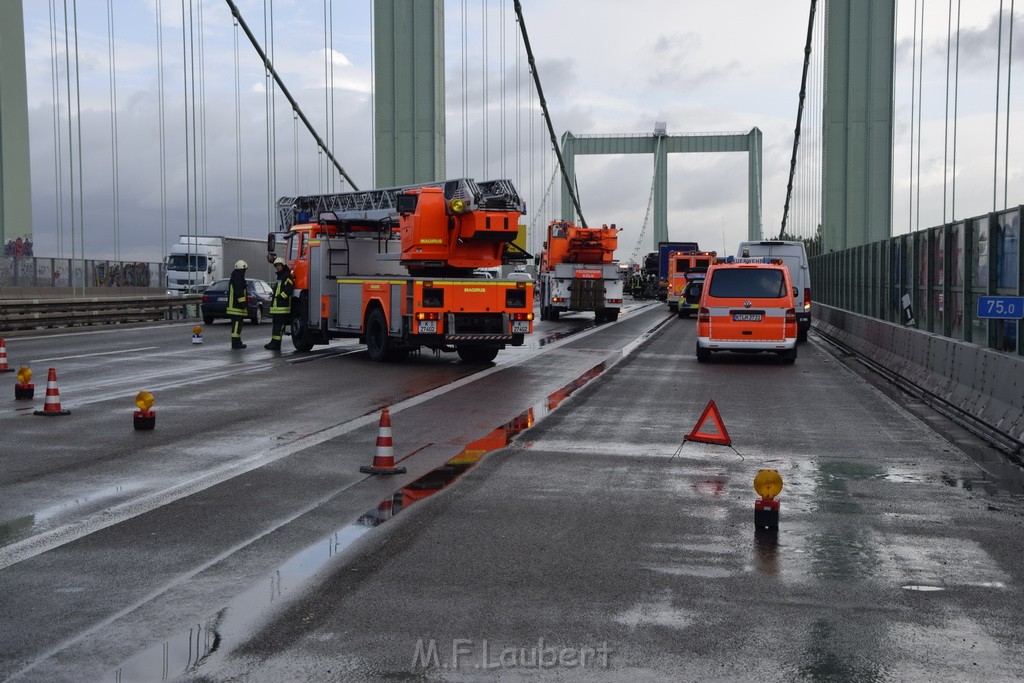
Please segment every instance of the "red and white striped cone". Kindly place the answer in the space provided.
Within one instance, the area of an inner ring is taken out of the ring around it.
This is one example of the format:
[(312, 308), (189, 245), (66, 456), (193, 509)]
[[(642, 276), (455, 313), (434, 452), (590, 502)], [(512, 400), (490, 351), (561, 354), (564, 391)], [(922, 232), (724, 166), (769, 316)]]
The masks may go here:
[(43, 410), (34, 411), (34, 415), (54, 416), (70, 414), (70, 410), (64, 410), (61, 408), (55, 368), (50, 368), (49, 370), (44, 408)]
[(406, 467), (396, 467), (394, 457), (390, 415), (388, 409), (384, 408), (380, 416), (378, 437), (376, 442), (377, 450), (371, 466), (360, 466), (360, 472), (371, 474), (397, 474), (406, 472)]
[(0, 372), (14, 372), (13, 368), (9, 367), (8, 362), (5, 339), (0, 336)]

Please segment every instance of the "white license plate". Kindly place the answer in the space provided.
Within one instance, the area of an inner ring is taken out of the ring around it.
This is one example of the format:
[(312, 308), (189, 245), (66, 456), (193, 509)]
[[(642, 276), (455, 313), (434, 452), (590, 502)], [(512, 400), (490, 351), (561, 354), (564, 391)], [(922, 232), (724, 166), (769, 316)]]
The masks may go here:
[(217, 300), (219, 302), (225, 302), (227, 301), (227, 297), (217, 297), (216, 301)]
[(737, 314), (733, 314), (733, 321), (754, 322), (760, 322), (762, 319), (762, 314), (735, 313)]
[(512, 334), (525, 334), (529, 333), (530, 324), (529, 321), (512, 321)]
[(437, 334), (437, 321), (419, 321), (419, 332), (422, 334)]

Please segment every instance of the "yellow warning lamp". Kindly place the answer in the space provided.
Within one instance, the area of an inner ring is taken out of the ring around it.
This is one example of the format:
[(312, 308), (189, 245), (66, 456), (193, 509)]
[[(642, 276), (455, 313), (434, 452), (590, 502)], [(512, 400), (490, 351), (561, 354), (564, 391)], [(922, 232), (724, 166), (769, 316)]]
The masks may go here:
[(135, 398), (135, 402), (137, 406), (141, 411), (148, 412), (152, 408), (154, 401), (154, 397), (152, 393), (147, 391), (140, 391)]
[(453, 198), (450, 202), (450, 208), (455, 214), (459, 214), (463, 213), (465, 209), (465, 205), (464, 201), (458, 198)]
[(192, 331), (193, 335), (201, 335), (202, 333), (202, 327), (198, 325), (194, 326)]
[(756, 476), (753, 483), (753, 487), (758, 494), (763, 498), (770, 500), (781, 493), (783, 486), (783, 481), (779, 473), (775, 470), (771, 470), (761, 469)]
[(30, 368), (26, 366), (22, 366), (18, 371), (17, 376), (18, 382), (21, 384), (30, 384), (33, 374)]

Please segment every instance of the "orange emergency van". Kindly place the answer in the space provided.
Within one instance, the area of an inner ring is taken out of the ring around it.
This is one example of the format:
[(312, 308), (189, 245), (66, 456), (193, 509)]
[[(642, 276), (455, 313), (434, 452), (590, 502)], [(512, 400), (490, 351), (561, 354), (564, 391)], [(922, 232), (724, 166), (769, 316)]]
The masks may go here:
[(730, 258), (716, 259), (707, 271), (699, 308), (696, 353), (698, 362), (707, 362), (716, 351), (753, 352), (775, 352), (786, 363), (793, 363), (797, 357), (797, 328), (794, 293), (788, 270), (780, 259), (758, 258)]
[(670, 310), (678, 313), (679, 317), (687, 317), (692, 313), (696, 313), (698, 308), (700, 287), (702, 283), (706, 272), (712, 261), (718, 254), (713, 251), (672, 251), (669, 255), (668, 287), (667, 302)]

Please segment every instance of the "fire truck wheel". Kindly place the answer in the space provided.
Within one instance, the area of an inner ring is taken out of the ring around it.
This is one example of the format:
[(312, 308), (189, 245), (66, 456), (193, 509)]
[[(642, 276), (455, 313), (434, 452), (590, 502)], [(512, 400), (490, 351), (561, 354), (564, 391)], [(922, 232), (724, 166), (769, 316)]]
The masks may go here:
[(385, 314), (379, 307), (374, 307), (367, 315), (365, 327), (365, 339), (370, 359), (377, 362), (392, 360), (394, 356)]
[(499, 350), (495, 348), (469, 347), (458, 347), (457, 352), (462, 361), (468, 363), (489, 363), (495, 359)]
[[(305, 313), (299, 312), (293, 319), (291, 325), (291, 332), (292, 342), (295, 349), (300, 352), (307, 352), (313, 349), (314, 343), (312, 338), (308, 331), (308, 325)], [(301, 311), (305, 309), (304, 300), (303, 303)]]

